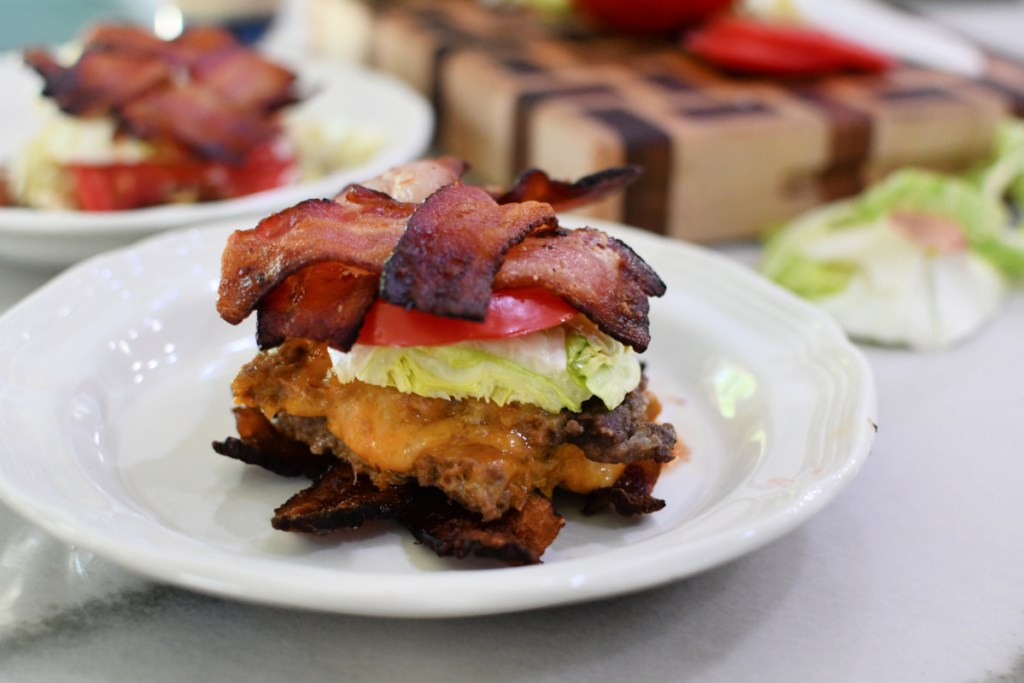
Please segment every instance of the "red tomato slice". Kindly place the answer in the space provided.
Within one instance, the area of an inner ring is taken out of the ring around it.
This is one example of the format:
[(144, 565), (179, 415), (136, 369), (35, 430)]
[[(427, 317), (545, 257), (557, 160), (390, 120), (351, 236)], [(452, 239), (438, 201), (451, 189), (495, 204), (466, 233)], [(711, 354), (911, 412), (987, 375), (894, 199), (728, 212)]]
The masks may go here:
[(140, 163), (136, 164), (76, 165), (68, 167), (72, 175), (74, 192), (78, 207), (86, 211), (108, 211), (135, 208), (166, 202), (171, 194), (185, 183), (190, 175), (196, 176), (197, 170), (167, 165)]
[(896, 61), (888, 56), (822, 32), (802, 27), (769, 23), (733, 17), (713, 21), (685, 38), (683, 44), (685, 48), (714, 65), (733, 72), (769, 76), (804, 77), (820, 76), (844, 71), (881, 72), (894, 66)]
[(278, 151), (271, 142), (254, 148), (239, 164), (228, 164), (192, 158), (173, 157), (169, 160), (95, 165), (74, 164), (67, 167), (71, 174), (74, 194), (78, 208), (85, 211), (102, 211), (125, 210), (169, 203), (180, 193), (193, 194), (201, 200), (228, 199), (278, 187), (288, 182), (294, 169), (295, 159)]
[(108, 211), (116, 209), (113, 186), (107, 174), (94, 168), (79, 166), (74, 166), (68, 168), (72, 178), (72, 185), (76, 206), (80, 209), (86, 211)]
[(485, 321), (477, 322), (445, 317), (403, 308), (378, 299), (367, 312), (357, 342), (368, 345), (405, 347), (447, 345), (469, 340), (495, 339), (519, 336), (559, 325), (575, 316), (576, 310), (546, 290), (535, 288), (523, 288), (498, 291), (492, 294)]
[(237, 197), (275, 188), (285, 184), (290, 180), (294, 172), (296, 160), (291, 154), (282, 152), (275, 143), (272, 141), (255, 147), (238, 166), (219, 163), (210, 163), (204, 173), (204, 181), (209, 198), (219, 199)]

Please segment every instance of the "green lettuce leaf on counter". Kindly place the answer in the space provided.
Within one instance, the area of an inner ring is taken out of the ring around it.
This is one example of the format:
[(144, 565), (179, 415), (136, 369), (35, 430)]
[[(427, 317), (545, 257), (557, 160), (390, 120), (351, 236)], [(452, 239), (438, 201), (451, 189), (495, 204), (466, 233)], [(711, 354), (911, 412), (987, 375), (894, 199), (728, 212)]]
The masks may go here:
[(967, 174), (968, 179), (980, 188), (985, 197), (997, 201), (1005, 198), (1016, 204), (1018, 208), (1024, 208), (1024, 121), (1014, 119), (1002, 122), (997, 133), (994, 157), (990, 162), (981, 165)]
[(422, 396), (448, 399), (479, 398), (503, 405), (512, 402), (530, 403), (551, 412), (567, 409), (579, 413), (583, 402), (593, 396), (599, 397), (609, 409), (615, 408), (640, 381), (640, 363), (632, 349), (589, 327), (569, 324), (515, 338), (465, 342), (445, 346), (393, 347), (356, 345), (347, 353), (331, 350), (334, 372), (342, 382), (356, 380)]
[(986, 199), (998, 204), (1006, 199), (1016, 210), (1013, 219), (1002, 224), (990, 235), (976, 245), (979, 251), (1010, 276), (1017, 279), (1024, 279), (1024, 121), (1012, 120), (1003, 123), (998, 132), (994, 159), (968, 174), (968, 179), (976, 185)]

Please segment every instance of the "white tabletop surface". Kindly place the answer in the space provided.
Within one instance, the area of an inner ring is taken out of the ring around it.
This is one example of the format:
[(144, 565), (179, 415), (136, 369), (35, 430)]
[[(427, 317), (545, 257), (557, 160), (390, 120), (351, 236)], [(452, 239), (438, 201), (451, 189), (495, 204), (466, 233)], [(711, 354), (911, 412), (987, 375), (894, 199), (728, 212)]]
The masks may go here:
[[(639, 594), (596, 603), (508, 615), (447, 620), (389, 620), (301, 612), (231, 602), (152, 583), (51, 537), (0, 505), (0, 680), (23, 681), (422, 681), (678, 681), (997, 682), (1024, 681), (1024, 311), (1024, 292), (1017, 291), (997, 319), (967, 344), (947, 352), (921, 354), (864, 347), (879, 387), (879, 430), (873, 454), (857, 479), (826, 510), (786, 537), (754, 553), (703, 575)], [(0, 311), (9, 307), (53, 275), (0, 265)], [(1001, 32), (1010, 20), (1024, 33), (1024, 4), (990, 3)], [(746, 263), (756, 260), (757, 246), (742, 243), (717, 249)], [(933, 3), (955, 16), (957, 4)]]

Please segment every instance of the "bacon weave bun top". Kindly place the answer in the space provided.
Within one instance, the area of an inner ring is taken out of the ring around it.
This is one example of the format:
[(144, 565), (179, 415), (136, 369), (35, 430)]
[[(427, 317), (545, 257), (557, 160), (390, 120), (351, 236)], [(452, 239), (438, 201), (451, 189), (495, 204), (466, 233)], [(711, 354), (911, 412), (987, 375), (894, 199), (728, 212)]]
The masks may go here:
[[(583, 313), (609, 336), (642, 352), (649, 344), (648, 296), (662, 296), (666, 287), (654, 271), (624, 243), (593, 228), (569, 230), (559, 227), (554, 211), (562, 205), (546, 203), (545, 187), (577, 204), (586, 192), (604, 195), (613, 184), (630, 182), (635, 173), (602, 173), (602, 183), (589, 176), (574, 183), (533, 183), (534, 189), (496, 195), (500, 198), (517, 197), (501, 205), (490, 193), (458, 181), (466, 165), (449, 158), (399, 167), (363, 185), (349, 186), (334, 200), (309, 200), (266, 218), (253, 229), (232, 234), (224, 251), (217, 309), (225, 320), (235, 325), (257, 310), (260, 347), (273, 347), (289, 337), (306, 337), (346, 351), (354, 341), (365, 312), (380, 290), (383, 298), (402, 307), (453, 317), (482, 320), (492, 290), (542, 286)], [(395, 195), (413, 200), (398, 202)]]
[(161, 40), (141, 28), (113, 25), (98, 26), (86, 37), (80, 57), (71, 66), (63, 66), (46, 49), (27, 49), (23, 60), (44, 78), (44, 95), (51, 97), (62, 111), (80, 117), (113, 116), (123, 130), (139, 138), (157, 142), (174, 142), (205, 158), (237, 162), (250, 148), (273, 138), (279, 131), (272, 113), (298, 100), (293, 72), (240, 45), (228, 32), (214, 28), (191, 28), (173, 41)]

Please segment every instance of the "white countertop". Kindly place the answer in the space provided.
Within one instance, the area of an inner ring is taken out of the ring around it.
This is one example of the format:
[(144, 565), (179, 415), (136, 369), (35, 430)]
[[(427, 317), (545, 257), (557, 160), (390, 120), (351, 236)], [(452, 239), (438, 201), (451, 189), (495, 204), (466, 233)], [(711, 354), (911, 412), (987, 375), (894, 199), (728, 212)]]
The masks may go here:
[[(967, 344), (947, 352), (923, 354), (862, 347), (877, 377), (880, 427), (872, 456), (857, 479), (824, 512), (777, 542), (716, 570), (657, 589), (601, 602), (508, 615), (444, 620), (393, 620), (310, 613), (231, 602), (156, 584), (56, 540), (0, 505), (0, 680), (25, 681), (360, 681), (707, 681), (969, 682), (1024, 681), (1024, 422), (1024, 292), (1017, 291), (997, 319)], [(51, 275), (0, 265), (0, 309), (5, 309), (45, 282)], [(718, 250), (749, 264), (756, 258), (756, 246), (735, 244)], [(1018, 20), (1024, 30), (1024, 5), (1016, 4)]]

